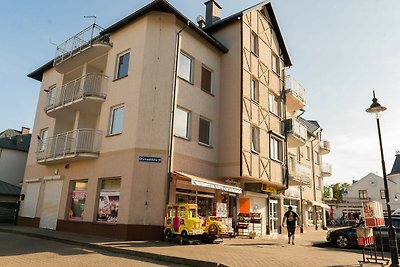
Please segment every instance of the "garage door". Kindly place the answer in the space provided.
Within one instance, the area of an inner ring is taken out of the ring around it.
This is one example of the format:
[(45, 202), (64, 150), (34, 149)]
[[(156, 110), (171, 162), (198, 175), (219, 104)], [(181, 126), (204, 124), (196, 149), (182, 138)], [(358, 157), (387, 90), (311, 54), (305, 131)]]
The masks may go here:
[(27, 217), (34, 218), (36, 213), (37, 206), (40, 188), (41, 183), (39, 182), (32, 182), (26, 184), (26, 188), (25, 197), (23, 201), (21, 201), (21, 206), (19, 216), (23, 217)]
[(59, 209), (61, 195), (63, 180), (59, 180), (57, 181), (46, 181), (45, 184), (42, 209), (40, 219), (39, 227), (49, 229), (56, 229), (58, 213)]

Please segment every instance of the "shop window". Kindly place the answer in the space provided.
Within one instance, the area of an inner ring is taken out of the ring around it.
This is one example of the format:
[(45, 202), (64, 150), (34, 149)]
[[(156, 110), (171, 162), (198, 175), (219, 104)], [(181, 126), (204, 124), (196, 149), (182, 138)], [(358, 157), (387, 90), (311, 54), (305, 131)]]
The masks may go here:
[(72, 181), (72, 192), (71, 190), (68, 218), (72, 220), (82, 220), (85, 208), (86, 193), (88, 182), (87, 180), (81, 180), (79, 181)]
[(118, 213), (119, 207), (120, 192), (121, 178), (113, 178), (111, 179), (104, 179), (100, 180), (101, 185), (100, 186), (100, 190), (98, 206), (97, 221), (102, 222), (110, 222), (114, 223), (117, 222)]

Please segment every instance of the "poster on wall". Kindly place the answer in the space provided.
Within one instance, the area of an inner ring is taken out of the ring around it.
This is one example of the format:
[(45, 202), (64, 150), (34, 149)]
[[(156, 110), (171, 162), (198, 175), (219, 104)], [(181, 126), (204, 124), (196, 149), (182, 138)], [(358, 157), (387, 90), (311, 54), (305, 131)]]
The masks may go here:
[(102, 191), (101, 193), (100, 191), (99, 202), (97, 220), (97, 221), (102, 222), (117, 222), (118, 213), (119, 207), (119, 202), (120, 192), (112, 192)]
[(87, 191), (74, 190), (76, 191), (72, 191), (71, 196), (71, 201), (70, 205), (69, 218), (72, 219), (82, 219), (85, 206), (86, 192)]

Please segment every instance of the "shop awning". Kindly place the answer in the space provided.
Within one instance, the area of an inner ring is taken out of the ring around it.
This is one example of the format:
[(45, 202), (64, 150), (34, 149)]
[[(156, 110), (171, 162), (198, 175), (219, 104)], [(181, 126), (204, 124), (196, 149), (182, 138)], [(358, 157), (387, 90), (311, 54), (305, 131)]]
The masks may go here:
[(172, 174), (182, 179), (190, 180), (192, 185), (210, 188), (220, 190), (227, 192), (239, 194), (242, 193), (242, 189), (239, 187), (234, 186), (220, 182), (217, 182), (209, 178), (205, 178), (181, 172), (176, 171)]
[(311, 201), (312, 205), (319, 206), (326, 209), (330, 209), (330, 206), (326, 204), (316, 201)]

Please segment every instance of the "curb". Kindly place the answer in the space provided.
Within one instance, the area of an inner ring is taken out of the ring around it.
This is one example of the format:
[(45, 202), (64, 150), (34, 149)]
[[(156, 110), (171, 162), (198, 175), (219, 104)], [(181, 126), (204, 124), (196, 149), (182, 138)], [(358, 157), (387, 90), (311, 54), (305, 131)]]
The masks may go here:
[(189, 266), (210, 267), (229, 267), (221, 263), (184, 258), (174, 256), (170, 256), (159, 254), (154, 253), (130, 250), (108, 246), (100, 245), (93, 243), (88, 243), (80, 241), (73, 240), (60, 238), (52, 236), (35, 233), (21, 231), (13, 229), (4, 229), (0, 228), (0, 232), (12, 233), (22, 235), (38, 238), (59, 242), (68, 244), (73, 245), (78, 245), (82, 246), (111, 252), (125, 255), (134, 256), (156, 260), (166, 262), (180, 264)]

